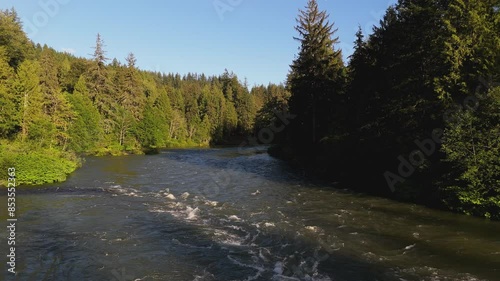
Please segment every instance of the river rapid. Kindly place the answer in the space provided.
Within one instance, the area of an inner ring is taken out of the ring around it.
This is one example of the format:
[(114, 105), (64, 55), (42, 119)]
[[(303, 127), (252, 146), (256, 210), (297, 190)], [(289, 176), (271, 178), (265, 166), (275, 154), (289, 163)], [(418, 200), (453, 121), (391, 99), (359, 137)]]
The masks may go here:
[[(16, 267), (17, 277), (4, 270), (0, 276), (4, 280), (180, 280), (184, 281), (221, 280), (328, 280), (336, 281), (416, 280), (500, 280), (500, 223), (443, 212), (333, 188), (327, 184), (309, 179), (283, 162), (267, 155), (264, 149), (215, 148), (211, 149), (167, 150), (152, 156), (89, 157), (82, 168), (77, 171), (65, 183), (17, 189)], [(6, 223), (6, 191), (2, 190), (0, 219)], [(7, 239), (1, 239), (1, 254), (4, 266), (8, 252)], [(7, 230), (3, 227), (2, 237), (7, 237)]]

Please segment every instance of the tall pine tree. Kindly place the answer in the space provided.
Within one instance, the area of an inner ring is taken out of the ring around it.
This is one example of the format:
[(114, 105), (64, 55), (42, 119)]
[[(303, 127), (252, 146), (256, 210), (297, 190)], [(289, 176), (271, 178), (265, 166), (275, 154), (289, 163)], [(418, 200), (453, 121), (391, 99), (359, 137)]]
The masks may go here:
[(86, 87), (88, 90), (89, 96), (101, 115), (102, 126), (106, 135), (113, 135), (117, 123), (114, 108), (115, 102), (113, 98), (114, 94), (113, 85), (105, 62), (109, 59), (105, 57), (104, 43), (99, 33), (97, 36), (96, 43), (94, 50), (93, 58), (85, 74), (86, 82)]
[(342, 83), (342, 72), (344, 68), (341, 50), (334, 48), (339, 42), (338, 37), (334, 37), (336, 30), (333, 24), (329, 22), (327, 11), (320, 11), (316, 0), (309, 0), (305, 10), (301, 10), (297, 20), (298, 24), (295, 29), (299, 33), (299, 37), (295, 38), (300, 44), (300, 51), (297, 58), (293, 62), (288, 78), (288, 84), (291, 94), (289, 104), (291, 113), (297, 115), (297, 119), (293, 121), (292, 134), (292, 142), (296, 150), (307, 151), (310, 146), (317, 145), (319, 140), (327, 134), (332, 122), (335, 106), (340, 99)]

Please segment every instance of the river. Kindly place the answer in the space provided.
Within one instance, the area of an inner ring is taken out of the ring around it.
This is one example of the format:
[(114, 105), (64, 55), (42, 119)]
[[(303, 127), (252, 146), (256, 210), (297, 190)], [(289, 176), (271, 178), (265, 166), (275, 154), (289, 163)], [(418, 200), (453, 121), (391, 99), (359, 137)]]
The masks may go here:
[[(83, 167), (77, 171), (64, 183), (32, 188), (19, 188), (17, 192), (18, 218), (16, 233), (16, 279), (5, 271), (0, 276), (5, 280), (180, 280), (184, 281), (221, 280), (328, 280), (336, 281), (415, 280), (500, 280), (500, 223), (433, 210), (423, 207), (350, 192), (308, 179), (285, 163), (254, 149), (218, 148), (212, 149), (168, 150), (152, 156), (88, 157)], [(7, 242), (2, 238), (1, 254), (6, 264)], [(6, 221), (6, 208), (2, 207), (0, 219)], [(6, 203), (6, 191), (2, 190), (1, 201)], [(2, 237), (7, 237), (7, 231), (3, 230)]]

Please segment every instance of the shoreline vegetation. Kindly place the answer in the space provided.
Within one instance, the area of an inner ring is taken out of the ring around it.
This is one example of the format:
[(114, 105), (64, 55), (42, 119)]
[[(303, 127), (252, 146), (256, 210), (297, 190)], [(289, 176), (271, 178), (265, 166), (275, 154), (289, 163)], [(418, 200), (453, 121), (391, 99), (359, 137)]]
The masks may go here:
[[(125, 62), (107, 58), (103, 40), (99, 34), (94, 45), (92, 57), (88, 59), (57, 51), (46, 45), (35, 44), (25, 35), (17, 12), (13, 9), (0, 11), (0, 105), (2, 112), (0, 119), (0, 169), (5, 171), (10, 167), (17, 168), (17, 184), (33, 185), (60, 182), (81, 165), (81, 155), (106, 155), (149, 154), (164, 148), (207, 147), (211, 145), (231, 143), (245, 135), (250, 135), (254, 129), (269, 121), (256, 116), (271, 116), (270, 108), (263, 107), (272, 100), (284, 100), (288, 94), (284, 85), (271, 84), (250, 86), (228, 70), (217, 76), (193, 73), (184, 75), (140, 70), (136, 66), (136, 56), (131, 53), (125, 58)], [(0, 178), (0, 185), (5, 185), (6, 178)]]
[[(317, 1), (310, 0), (297, 19), (299, 52), (292, 64), (286, 83), (250, 86), (228, 70), (218, 76), (190, 73), (184, 75), (140, 70), (136, 66), (136, 57), (131, 52), (123, 62), (107, 58), (103, 39), (97, 34), (92, 59), (81, 58), (33, 43), (26, 35), (15, 10), (0, 10), (0, 170), (15, 167), (18, 171), (17, 183), (32, 184), (59, 182), (81, 165), (80, 155), (106, 155), (149, 154), (164, 148), (207, 147), (213, 145), (245, 142), (244, 135), (256, 136), (248, 144), (272, 144), (267, 153), (306, 170), (310, 173), (356, 191), (489, 219), (500, 220), (500, 75), (500, 8), (497, 1), (400, 1), (388, 8), (379, 25), (366, 37), (359, 28), (348, 63), (344, 63), (335, 28), (327, 13), (319, 9)], [(283, 116), (293, 116), (293, 120), (284, 120)]]
[(379, 25), (366, 38), (360, 27), (356, 35), (354, 51), (347, 65), (343, 61), (335, 28), (327, 13), (319, 9), (317, 1), (309, 0), (307, 5), (299, 14), (296, 28), (299, 53), (293, 63), (286, 83), (291, 95), (287, 103), (290, 113), (298, 117), (286, 129), (281, 140), (269, 150), (271, 155), (305, 167), (312, 174), (338, 182), (341, 186), (362, 192), (425, 205), (464, 214), (500, 220), (500, 7), (498, 1), (411, 1), (401, 0), (388, 8)]
[[(102, 148), (95, 151), (78, 154), (72, 151), (63, 151), (52, 148), (31, 148), (22, 147), (22, 143), (14, 142), (2, 142), (0, 145), (0, 164), (4, 170), (8, 167), (15, 167), (18, 172), (16, 180), (20, 185), (29, 186), (36, 186), (40, 185), (64, 182), (69, 176), (84, 164), (85, 157), (90, 156), (115, 156), (140, 155), (157, 154), (160, 150), (173, 149), (206, 148), (211, 146), (207, 144), (185, 143), (172, 143), (168, 146), (159, 148), (155, 147), (144, 148), (135, 150), (126, 150), (120, 149), (114, 150), (107, 148)], [(5, 187), (7, 183), (4, 179), (0, 179), (0, 186)]]

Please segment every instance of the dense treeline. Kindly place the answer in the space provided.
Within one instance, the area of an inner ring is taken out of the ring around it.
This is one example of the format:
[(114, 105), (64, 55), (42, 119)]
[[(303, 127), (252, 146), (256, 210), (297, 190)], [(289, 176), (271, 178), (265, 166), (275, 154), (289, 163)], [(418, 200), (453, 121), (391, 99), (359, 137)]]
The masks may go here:
[(299, 14), (297, 30), (299, 34), (300, 53), (292, 65), (287, 85), (291, 93), (289, 104), (290, 112), (298, 116), (288, 128), (286, 141), (270, 150), (273, 154), (307, 163), (309, 167), (348, 186), (365, 191), (448, 208), (459, 212), (500, 219), (500, 88), (498, 82), (500, 78), (500, 0), (400, 0), (388, 9), (383, 19), (367, 39), (359, 30), (354, 51), (347, 66), (342, 60), (333, 24), (328, 23), (328, 14), (319, 10), (316, 1), (310, 0), (307, 7)]
[[(64, 180), (67, 174), (78, 166), (78, 154), (113, 155), (142, 152), (167, 147), (205, 146), (216, 143), (230, 143), (234, 138), (253, 132), (257, 112), (267, 110), (262, 106), (269, 100), (287, 95), (283, 85), (256, 86), (251, 89), (235, 75), (226, 71), (221, 75), (208, 77), (202, 74), (168, 74), (138, 70), (134, 54), (129, 54), (124, 64), (115, 59), (107, 60), (103, 40), (98, 34), (92, 59), (79, 58), (66, 53), (58, 52), (46, 46), (35, 45), (25, 35), (15, 10), (5, 10), (0, 12), (0, 169), (4, 170), (11, 166), (18, 168), (18, 182), (35, 184)], [(260, 118), (257, 122), (264, 123), (269, 122)]]

